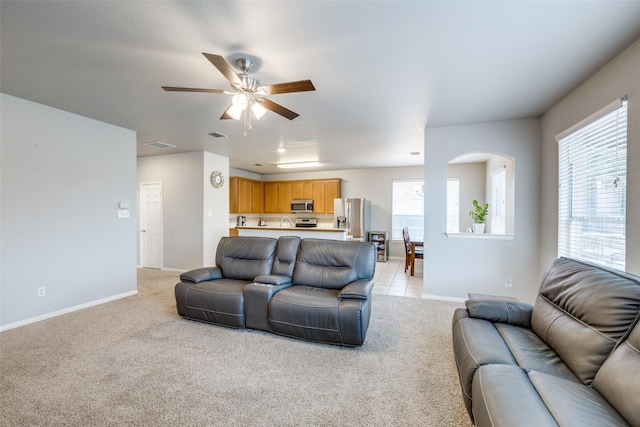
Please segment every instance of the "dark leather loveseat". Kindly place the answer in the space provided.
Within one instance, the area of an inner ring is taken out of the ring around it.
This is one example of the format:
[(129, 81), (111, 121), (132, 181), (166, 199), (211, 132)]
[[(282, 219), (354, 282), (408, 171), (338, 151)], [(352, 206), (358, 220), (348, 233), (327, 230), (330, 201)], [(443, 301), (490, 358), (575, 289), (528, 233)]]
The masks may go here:
[(216, 266), (197, 269), (181, 274), (180, 282), (174, 287), (178, 314), (189, 319), (239, 328), (259, 329), (306, 340), (350, 346), (360, 346), (365, 340), (371, 313), (371, 293), (375, 268), (376, 252), (374, 244), (316, 239), (303, 239), (290, 236), (277, 239), (257, 237), (224, 237), (220, 240), (216, 254)]
[(471, 299), (466, 302), (467, 309), (457, 309), (453, 319), (453, 347), (464, 400), (470, 415), (477, 426), (640, 426), (640, 277), (566, 258), (560, 258), (552, 264), (543, 278), (539, 294), (533, 306), (526, 303), (499, 299)]

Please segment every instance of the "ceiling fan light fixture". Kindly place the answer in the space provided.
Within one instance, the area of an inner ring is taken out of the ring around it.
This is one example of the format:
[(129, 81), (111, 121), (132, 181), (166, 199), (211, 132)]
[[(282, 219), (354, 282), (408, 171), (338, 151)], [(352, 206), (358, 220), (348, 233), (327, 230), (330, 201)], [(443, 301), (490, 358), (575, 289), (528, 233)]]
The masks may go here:
[(276, 166), (279, 168), (301, 168), (318, 167), (322, 165), (319, 161), (314, 161), (312, 162), (287, 163), (277, 164)]
[(241, 111), (247, 108), (248, 102), (247, 96), (246, 95), (242, 93), (237, 93), (239, 94), (234, 95), (232, 99), (232, 105), (237, 108)]
[(257, 102), (254, 102), (251, 108), (251, 110), (253, 113), (256, 119), (258, 120), (268, 111), (264, 107)]
[(244, 108), (238, 106), (234, 104), (233, 104), (227, 109), (226, 113), (231, 117), (236, 120), (240, 120)]

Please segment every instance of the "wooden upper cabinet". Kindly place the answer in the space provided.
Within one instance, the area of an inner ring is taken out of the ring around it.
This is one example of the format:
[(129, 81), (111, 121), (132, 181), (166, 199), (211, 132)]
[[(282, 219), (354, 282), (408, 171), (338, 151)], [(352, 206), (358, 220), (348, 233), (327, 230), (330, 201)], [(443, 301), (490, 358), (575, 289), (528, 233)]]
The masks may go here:
[(229, 189), (230, 205), (229, 207), (230, 213), (240, 213), (239, 208), (239, 204), (238, 185), (239, 177), (229, 177)]
[(264, 183), (260, 181), (251, 181), (251, 213), (263, 213), (264, 209)]
[(229, 180), (230, 213), (238, 213), (242, 214), (249, 213), (262, 213), (264, 206), (264, 194), (263, 183), (260, 181), (237, 177), (230, 177)]
[(278, 186), (278, 182), (264, 182), (264, 213), (277, 213), (279, 207)]
[(318, 180), (313, 182), (313, 193), (314, 209), (314, 213), (321, 214), (326, 213), (326, 180)]
[(292, 187), (291, 192), (291, 197), (293, 201), (293, 199), (300, 200), (304, 200), (313, 199), (313, 185), (312, 181), (292, 181), (291, 184)]
[(292, 188), (291, 182), (278, 182), (278, 213), (291, 213)]
[(238, 214), (253, 213), (291, 214), (291, 200), (296, 199), (310, 199), (314, 201), (314, 213), (321, 214), (330, 214), (334, 212), (334, 198), (341, 198), (341, 179), (327, 179), (300, 181), (275, 181), (265, 182), (238, 177), (229, 177), (230, 213)]
[(334, 214), (334, 199), (341, 198), (341, 179), (331, 179), (326, 181), (325, 211), (325, 213), (330, 214)]
[(250, 213), (252, 208), (251, 199), (251, 181), (248, 179), (240, 178), (238, 181), (238, 201), (239, 213)]

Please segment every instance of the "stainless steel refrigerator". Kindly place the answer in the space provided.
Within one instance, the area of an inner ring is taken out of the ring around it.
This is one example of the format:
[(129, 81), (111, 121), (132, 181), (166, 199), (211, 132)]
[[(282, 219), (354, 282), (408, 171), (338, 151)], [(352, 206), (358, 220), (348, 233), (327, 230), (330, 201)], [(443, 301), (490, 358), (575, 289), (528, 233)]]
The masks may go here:
[(362, 198), (343, 198), (339, 199), (334, 199), (334, 226), (337, 228), (345, 228), (348, 230), (347, 235), (347, 240), (360, 241), (366, 241), (370, 227), (369, 228), (370, 201)]

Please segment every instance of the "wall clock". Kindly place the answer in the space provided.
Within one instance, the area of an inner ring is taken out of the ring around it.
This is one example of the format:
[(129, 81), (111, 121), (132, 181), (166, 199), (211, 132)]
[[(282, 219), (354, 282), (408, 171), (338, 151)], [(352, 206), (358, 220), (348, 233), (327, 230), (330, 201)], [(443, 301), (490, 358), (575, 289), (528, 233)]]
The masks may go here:
[(212, 185), (216, 188), (221, 188), (224, 184), (224, 179), (222, 173), (219, 171), (214, 171), (211, 175), (211, 181)]

